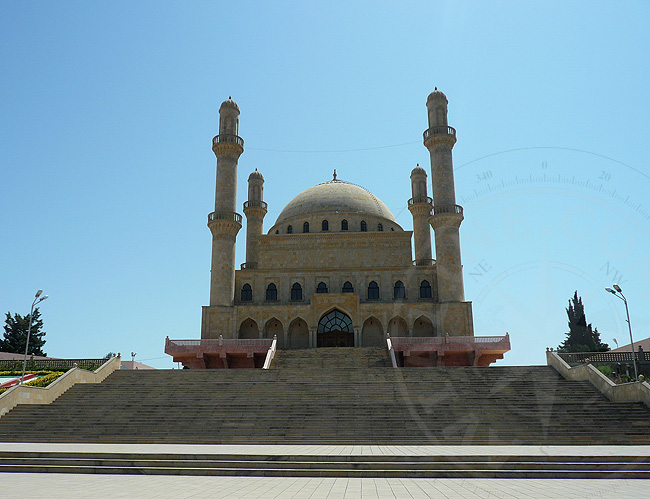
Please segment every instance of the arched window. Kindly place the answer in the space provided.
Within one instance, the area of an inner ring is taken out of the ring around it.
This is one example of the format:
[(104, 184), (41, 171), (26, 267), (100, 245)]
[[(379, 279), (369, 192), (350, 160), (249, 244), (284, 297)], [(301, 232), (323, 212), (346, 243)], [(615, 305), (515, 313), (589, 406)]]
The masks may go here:
[(304, 222), (303, 227), (303, 233), (309, 233), (309, 224), (308, 222)]
[(379, 298), (379, 288), (378, 284), (374, 281), (371, 281), (368, 286), (368, 300), (378, 300)]
[(324, 282), (320, 282), (317, 286), (316, 291), (316, 293), (328, 293), (328, 289), (326, 284)]
[(342, 292), (345, 293), (353, 293), (354, 291), (353, 285), (348, 281), (346, 281), (343, 285)]
[(394, 231), (394, 229), (392, 226), (390, 230), (393, 231)]
[(383, 226), (380, 222), (377, 227), (378, 232), (379, 231), (383, 231)]
[(343, 231), (347, 231), (348, 229), (348, 221), (344, 219), (341, 223), (341, 230)]
[(366, 232), (367, 230), (367, 225), (365, 221), (361, 221), (360, 224), (360, 231), (362, 232)]
[(245, 283), (247, 284), (244, 284), (241, 290), (241, 301), (243, 302), (248, 301), (252, 301), (252, 289), (250, 285), (251, 284)]
[(347, 314), (335, 309), (321, 318), (319, 322), (317, 332), (319, 334), (331, 331), (338, 331), (350, 333), (354, 332), (353, 324), (351, 319)]
[(287, 232), (288, 234), (292, 234), (293, 230), (292, 226), (290, 224), (287, 228)]
[(432, 296), (432, 291), (430, 283), (426, 280), (423, 280), (420, 285), (420, 298), (431, 298)]
[(277, 230), (276, 229), (275, 234), (279, 234), (279, 230)]
[(328, 220), (323, 220), (322, 223), (322, 231), (328, 231), (329, 229), (329, 225)]
[(292, 286), (291, 291), (291, 300), (294, 301), (301, 301), (302, 299), (302, 288), (300, 284), (295, 282)]
[(271, 283), (267, 286), (266, 291), (266, 301), (277, 301), (277, 288), (275, 284)]
[(399, 280), (395, 282), (394, 289), (394, 299), (402, 299), (406, 298), (405, 289), (404, 285), (402, 281)]

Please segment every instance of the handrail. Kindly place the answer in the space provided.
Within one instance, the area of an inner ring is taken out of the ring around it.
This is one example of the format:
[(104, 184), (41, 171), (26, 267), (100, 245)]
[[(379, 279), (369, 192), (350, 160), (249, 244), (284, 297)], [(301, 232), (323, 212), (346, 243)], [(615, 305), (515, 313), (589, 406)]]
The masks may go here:
[(446, 336), (434, 337), (396, 337), (391, 340), (394, 345), (431, 344), (466, 343), (500, 343), (508, 340), (508, 335), (502, 336), (454, 336), (444, 335)]
[(447, 135), (456, 136), (456, 131), (453, 127), (445, 125), (435, 126), (431, 127), (423, 132), (423, 139), (425, 140), (434, 135)]
[(242, 215), (235, 212), (216, 211), (208, 214), (208, 223), (217, 220), (231, 220), (237, 223), (242, 224)]
[(268, 204), (266, 202), (258, 200), (250, 200), (244, 202), (243, 207), (244, 210), (251, 207), (257, 207), (261, 208), (266, 209), (268, 208)]
[(433, 199), (430, 197), (425, 196), (421, 196), (419, 197), (414, 197), (409, 199), (408, 201), (408, 205), (410, 206), (414, 204), (422, 203), (431, 204), (433, 203)]
[(435, 205), (431, 211), (429, 215), (448, 214), (450, 213), (463, 215), (463, 207), (459, 205)]
[[(608, 351), (606, 352), (583, 352), (563, 353), (557, 352), (560, 357), (566, 362), (570, 364), (572, 363), (599, 362), (603, 363), (626, 362), (633, 362), (633, 356), (631, 351), (625, 352), (614, 352)], [(642, 352), (634, 352), (634, 358), (638, 361), (650, 361), (650, 352), (640, 351)]]
[(272, 343), (267, 353), (264, 364), (263, 369), (269, 369), (272, 361), (274, 357), (276, 351), (277, 339), (277, 335), (274, 335)]
[(52, 383), (46, 387), (40, 387), (25, 385), (16, 385), (0, 395), (0, 417), (1, 417), (19, 404), (47, 404), (51, 403), (76, 383), (100, 383), (114, 371), (120, 369), (121, 362), (121, 358), (119, 355), (110, 359), (93, 372), (78, 367), (74, 367), (61, 376)]
[(182, 347), (196, 347), (219, 346), (240, 346), (263, 347), (267, 347), (271, 345), (272, 339), (225, 339), (221, 336), (217, 339), (182, 340), (178, 340), (166, 339), (166, 345), (172, 345)]
[(213, 147), (219, 143), (235, 143), (243, 148), (244, 144), (244, 140), (240, 137), (236, 135), (232, 134), (221, 134), (213, 137)]
[(389, 333), (387, 333), (387, 339), (386, 337), (387, 345), (387, 346), (391, 360), (392, 366), (394, 368), (398, 368), (397, 364), (395, 354), (392, 343), (391, 338)]
[(572, 367), (554, 351), (546, 351), (547, 365), (551, 366), (563, 377), (568, 380), (578, 381), (587, 380), (598, 390), (610, 400), (616, 402), (641, 402), (650, 408), (650, 384), (646, 381), (639, 381), (621, 384), (616, 384), (591, 364), (587, 363), (577, 366)]

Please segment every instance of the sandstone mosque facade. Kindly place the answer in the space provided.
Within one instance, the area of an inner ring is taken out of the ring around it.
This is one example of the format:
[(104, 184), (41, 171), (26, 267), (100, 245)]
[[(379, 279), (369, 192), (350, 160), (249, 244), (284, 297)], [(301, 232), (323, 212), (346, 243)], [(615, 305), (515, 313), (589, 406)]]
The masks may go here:
[[(238, 159), (244, 150), (244, 141), (238, 134), (240, 109), (231, 98), (221, 104), (219, 111), (219, 133), (213, 140), (213, 150), (217, 159), (215, 209), (207, 218), (212, 237), (212, 256), (209, 305), (202, 307), (201, 340), (276, 338), (278, 349), (307, 348), (325, 346), (386, 346), (386, 333), (394, 337), (474, 336), (471, 302), (465, 301), (460, 250), (459, 228), (463, 219), (463, 208), (456, 204), (452, 154), (457, 132), (447, 124), (448, 99), (437, 89), (427, 97), (428, 129), (423, 133), (424, 145), (430, 153), (432, 193), (427, 192), (427, 172), (419, 166), (410, 172), (411, 198), (405, 201), (413, 217), (413, 230), (405, 230), (382, 201), (364, 188), (335, 177), (305, 190), (289, 201), (266, 234), (263, 228), (267, 207), (264, 197), (264, 177), (256, 170), (249, 175), (247, 199), (242, 205), (246, 219), (246, 262), (236, 269), (235, 254), (236, 237), (242, 226), (242, 216), (236, 211)], [(435, 260), (432, 255), (431, 228), (434, 232)]]

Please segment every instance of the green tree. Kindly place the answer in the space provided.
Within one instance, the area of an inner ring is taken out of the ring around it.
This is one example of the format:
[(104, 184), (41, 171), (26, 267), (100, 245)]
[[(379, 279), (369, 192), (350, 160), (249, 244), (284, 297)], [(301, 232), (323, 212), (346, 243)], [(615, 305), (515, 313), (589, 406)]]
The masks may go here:
[[(22, 316), (16, 313), (13, 317), (7, 311), (4, 328), (4, 338), (0, 340), (0, 351), (14, 353), (24, 354), (29, 324), (29, 314)], [(46, 333), (42, 330), (43, 324), (38, 307), (33, 310), (33, 318), (30, 337), (28, 354), (43, 356), (47, 355), (42, 349), (45, 343), (44, 337)]]
[(566, 310), (568, 317), (569, 332), (566, 333), (566, 337), (563, 343), (558, 346), (558, 352), (598, 352), (610, 350), (608, 344), (602, 343), (597, 328), (592, 328), (592, 324), (587, 324), (583, 303), (576, 290), (573, 298), (569, 300), (569, 306)]

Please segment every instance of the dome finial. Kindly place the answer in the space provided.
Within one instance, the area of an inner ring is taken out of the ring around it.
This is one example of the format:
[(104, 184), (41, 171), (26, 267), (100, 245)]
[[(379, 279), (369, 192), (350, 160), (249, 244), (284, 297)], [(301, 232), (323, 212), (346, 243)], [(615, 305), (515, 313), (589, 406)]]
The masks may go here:
[(336, 180), (337, 178), (336, 168), (335, 170), (334, 168), (333, 176), (333, 180)]

